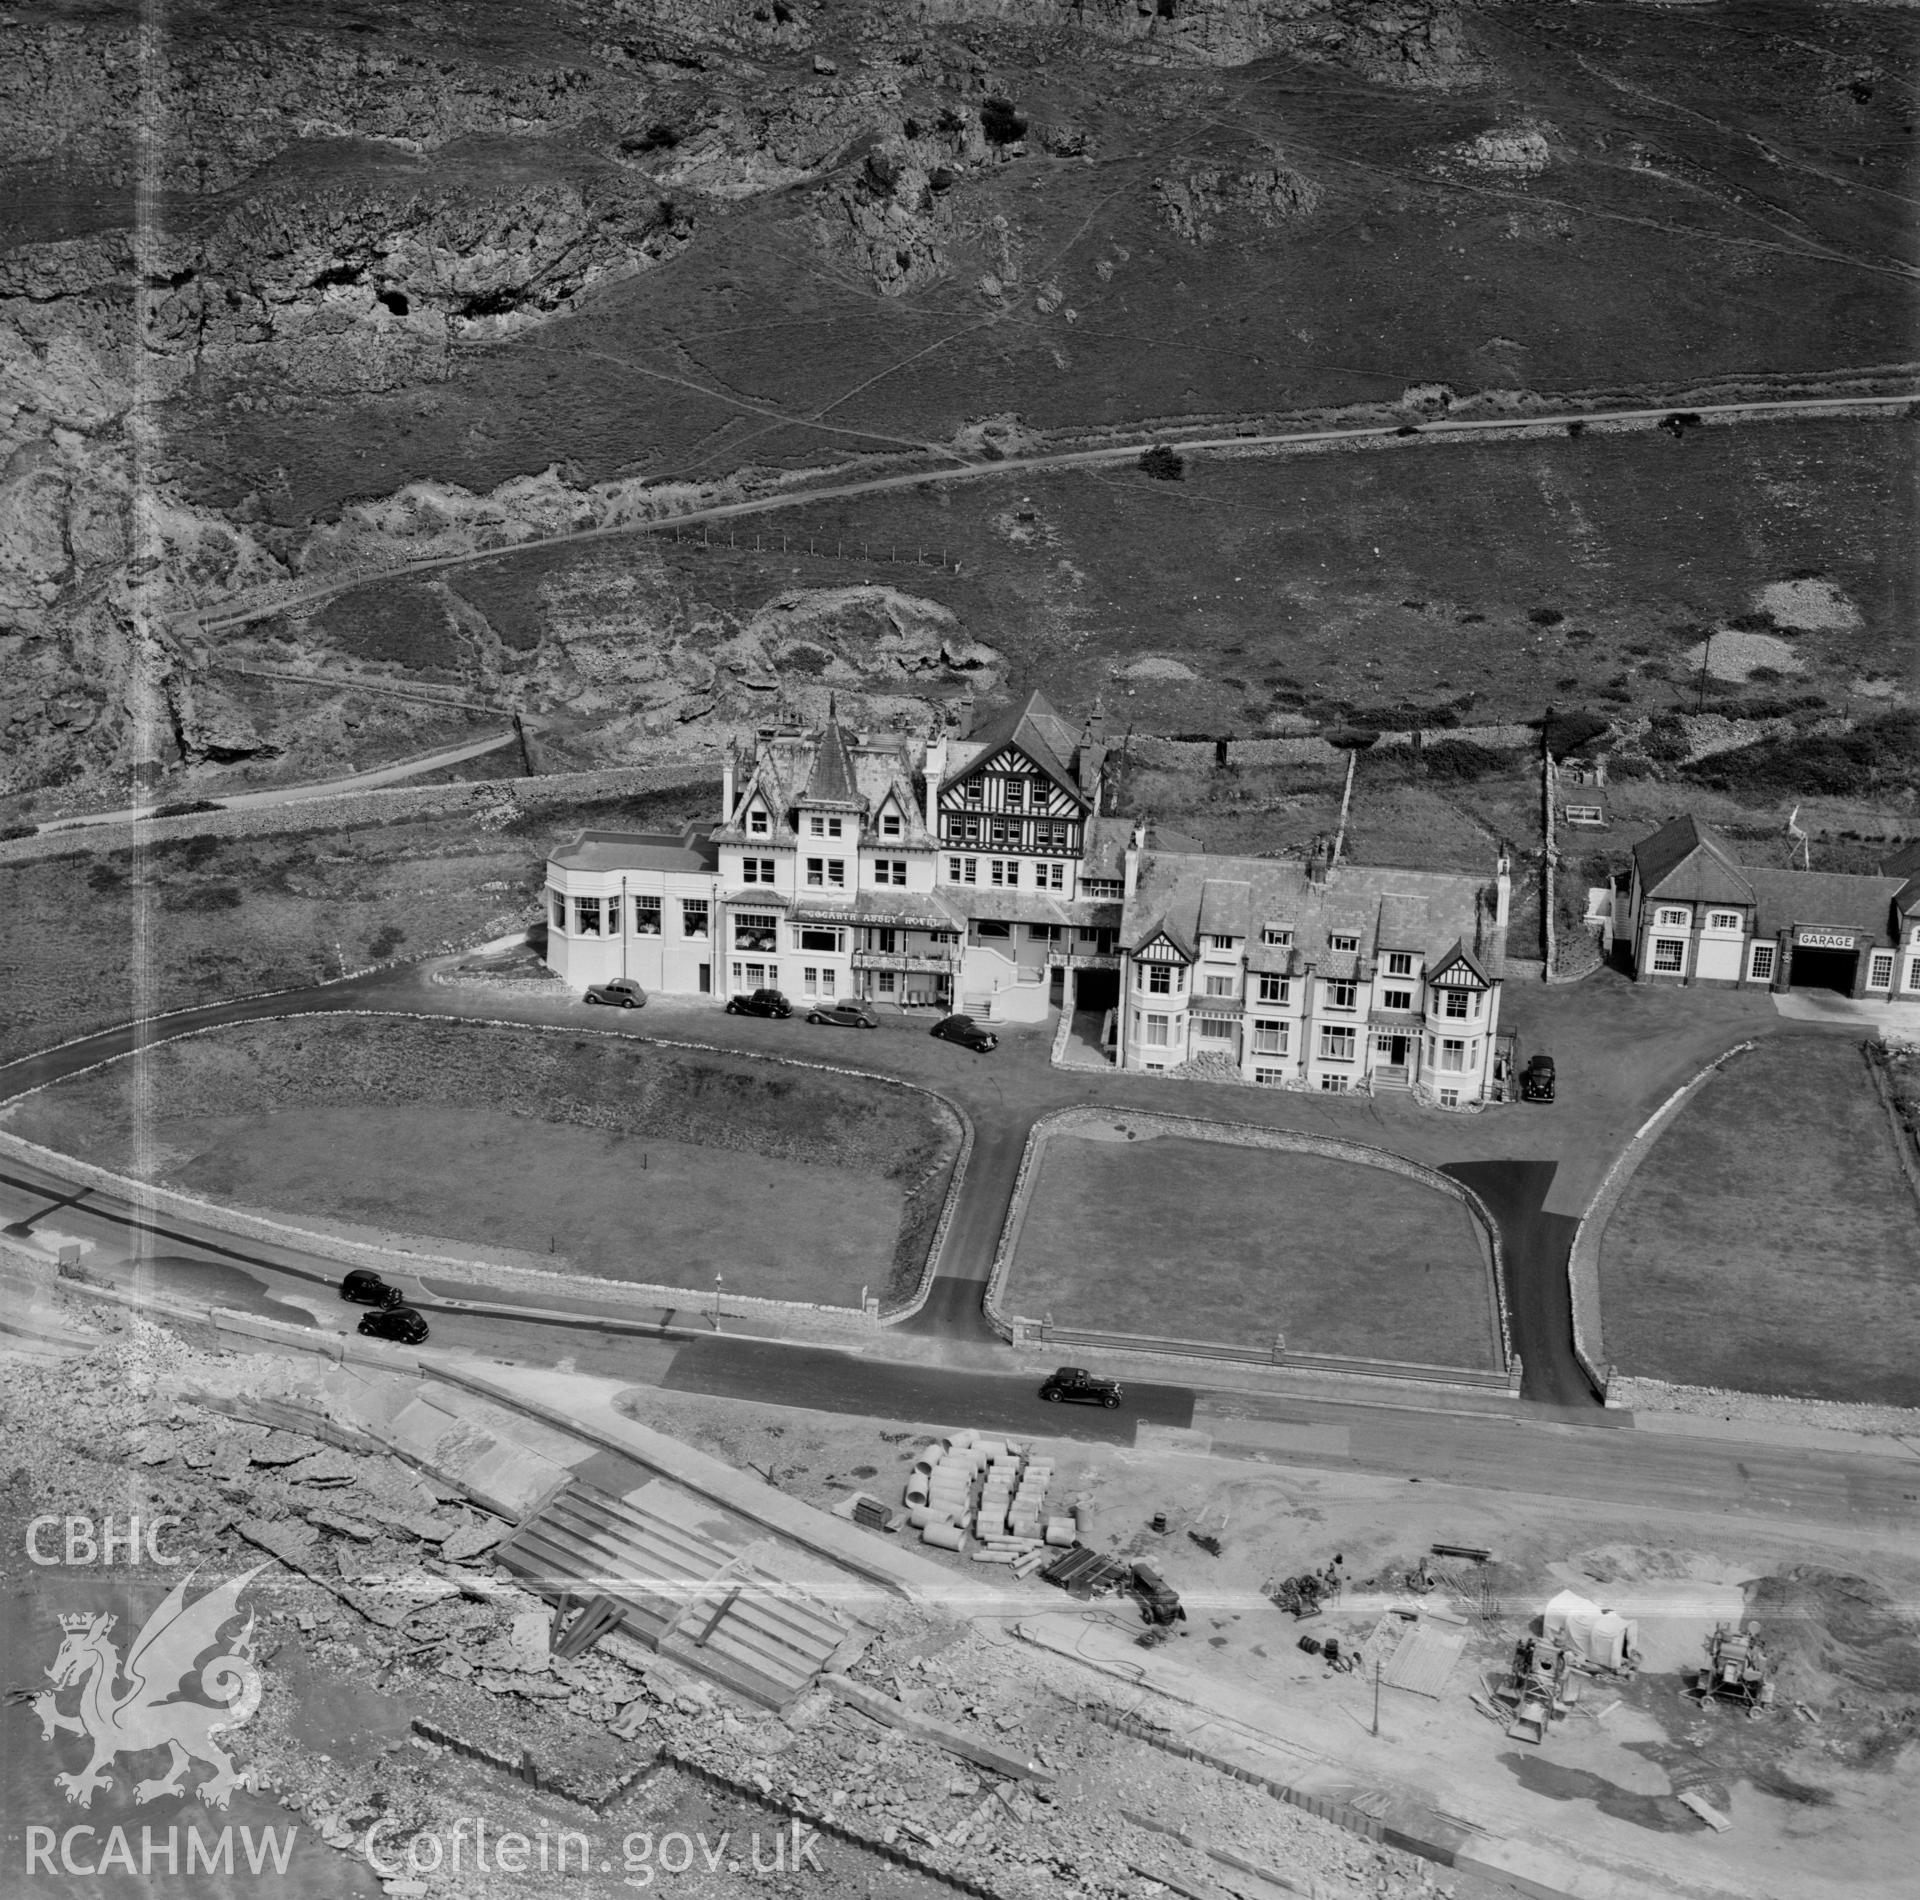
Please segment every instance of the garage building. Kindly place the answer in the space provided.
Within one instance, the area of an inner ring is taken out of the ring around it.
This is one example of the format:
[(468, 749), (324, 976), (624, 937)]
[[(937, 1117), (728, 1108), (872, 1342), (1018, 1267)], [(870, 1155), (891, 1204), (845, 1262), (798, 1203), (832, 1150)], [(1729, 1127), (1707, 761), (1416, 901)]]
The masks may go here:
[(1920, 1002), (1920, 869), (1897, 857), (1869, 876), (1740, 864), (1727, 843), (1690, 814), (1675, 817), (1635, 845), (1624, 916), (1615, 934), (1629, 937), (1634, 977), (1640, 982), (1779, 990), (1815, 987), (1859, 999)]

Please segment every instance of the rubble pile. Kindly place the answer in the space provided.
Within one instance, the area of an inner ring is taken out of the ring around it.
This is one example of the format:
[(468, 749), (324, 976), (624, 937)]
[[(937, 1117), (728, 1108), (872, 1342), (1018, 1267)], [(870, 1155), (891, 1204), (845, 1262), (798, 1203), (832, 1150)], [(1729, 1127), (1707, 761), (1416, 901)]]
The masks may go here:
[[(287, 1403), (250, 1395), (290, 1392), (285, 1362), (201, 1353), (137, 1320), (91, 1354), (54, 1367), (10, 1364), (0, 1414), (17, 1463), (0, 1508), (20, 1522), (45, 1511), (99, 1509), (102, 1497), (180, 1518), (172, 1539), (202, 1575), (266, 1567), (254, 1587), (264, 1699), (236, 1749), (250, 1787), (275, 1794), (343, 1853), (380, 1820), (400, 1837), (441, 1823), (453, 1774), (497, 1803), (548, 1797), (614, 1816), (656, 1764), (680, 1764), (763, 1805), (1007, 1900), (1070, 1892), (1142, 1899), (1163, 1884), (1211, 1879), (1206, 1841), (1227, 1841), (1307, 1891), (1415, 1897), (1432, 1891), (1431, 1870), (1215, 1773), (1117, 1736), (1088, 1713), (1098, 1689), (1070, 1660), (1042, 1655), (996, 1631), (902, 1606), (889, 1615), (839, 1693), (823, 1684), (778, 1713), (734, 1705), (722, 1690), (615, 1633), (572, 1659), (553, 1653), (555, 1614), (494, 1562), (505, 1526), (452, 1487), (315, 1412), (308, 1432)], [(1005, 1465), (996, 1501), (969, 1495), (972, 1519), (1045, 1523), (1045, 1466), (1001, 1442), (980, 1467)], [(426, 1874), (420, 1894), (456, 1893), (446, 1876)]]

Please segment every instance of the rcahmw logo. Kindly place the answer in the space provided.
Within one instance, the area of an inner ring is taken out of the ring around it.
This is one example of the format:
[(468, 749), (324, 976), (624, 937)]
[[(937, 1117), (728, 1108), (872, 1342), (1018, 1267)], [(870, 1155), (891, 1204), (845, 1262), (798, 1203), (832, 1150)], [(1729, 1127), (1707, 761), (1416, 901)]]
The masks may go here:
[[(68, 1732), (88, 1739), (92, 1755), (82, 1768), (53, 1776), (68, 1801), (87, 1808), (96, 1792), (114, 1785), (107, 1768), (122, 1754), (136, 1757), (166, 1750), (170, 1759), (164, 1772), (133, 1785), (137, 1803), (180, 1794), (193, 1763), (205, 1764), (214, 1771), (196, 1787), (201, 1802), (224, 1811), (240, 1778), (217, 1737), (242, 1726), (260, 1707), (262, 1679), (253, 1654), (255, 1619), (249, 1611), (236, 1637), (221, 1643), (226, 1626), (240, 1618), (238, 1598), (263, 1565), (187, 1601), (192, 1574), (178, 1581), (133, 1639), (124, 1658), (109, 1637), (117, 1618), (84, 1610), (61, 1615), (62, 1640), (47, 1675), (54, 1687), (29, 1698), (46, 1742)], [(58, 1698), (69, 1689), (78, 1691), (75, 1711), (63, 1711)], [(188, 1699), (195, 1684), (207, 1701)], [(196, 1669), (199, 1657), (218, 1651)]]

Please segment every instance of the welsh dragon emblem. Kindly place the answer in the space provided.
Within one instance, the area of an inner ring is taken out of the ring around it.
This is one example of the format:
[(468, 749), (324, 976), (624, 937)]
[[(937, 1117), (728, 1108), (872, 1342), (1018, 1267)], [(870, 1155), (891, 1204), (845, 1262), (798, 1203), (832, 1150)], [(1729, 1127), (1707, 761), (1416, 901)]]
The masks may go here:
[[(31, 1696), (29, 1705), (41, 1721), (45, 1741), (64, 1731), (89, 1736), (94, 1752), (83, 1770), (54, 1777), (69, 1801), (90, 1807), (94, 1792), (113, 1784), (106, 1768), (121, 1754), (137, 1756), (168, 1748), (172, 1757), (166, 1773), (136, 1783), (134, 1797), (140, 1803), (181, 1792), (192, 1761), (200, 1761), (215, 1771), (197, 1787), (202, 1802), (224, 1810), (241, 1778), (214, 1737), (248, 1722), (261, 1704), (261, 1675), (252, 1652), (255, 1620), (250, 1612), (237, 1636), (197, 1671), (198, 1690), (219, 1706), (182, 1698), (201, 1653), (220, 1646), (222, 1630), (237, 1617), (239, 1594), (264, 1565), (186, 1602), (187, 1577), (177, 1583), (135, 1637), (124, 1660), (108, 1637), (116, 1620), (111, 1614), (63, 1614), (63, 1641), (47, 1674), (55, 1687)], [(60, 1692), (78, 1687), (78, 1714), (64, 1713), (57, 1704)]]

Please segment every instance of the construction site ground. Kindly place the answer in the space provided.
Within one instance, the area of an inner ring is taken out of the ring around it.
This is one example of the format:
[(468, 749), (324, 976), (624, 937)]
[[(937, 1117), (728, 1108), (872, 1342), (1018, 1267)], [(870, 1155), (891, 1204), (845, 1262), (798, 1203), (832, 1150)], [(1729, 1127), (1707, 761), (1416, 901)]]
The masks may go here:
[[(268, 1697), (237, 1751), (265, 1786), (307, 1822), (308, 1894), (373, 1893), (357, 1843), (382, 1818), (394, 1840), (484, 1814), (493, 1830), (577, 1827), (607, 1863), (567, 1891), (622, 1892), (631, 1834), (829, 1824), (807, 1892), (905, 1894), (922, 1875), (883, 1870), (889, 1850), (994, 1894), (1273, 1893), (1494, 1896), (1510, 1887), (1373, 1841), (1154, 1743), (1204, 1729), (1371, 1796), (1533, 1867), (1534, 1891), (1813, 1897), (1894, 1892), (1906, 1864), (1920, 1648), (1906, 1615), (1920, 1561), (1705, 1512), (1613, 1511), (1384, 1477), (1194, 1457), (1173, 1434), (1141, 1433), (1145, 1446), (1054, 1441), (1055, 1495), (1085, 1500), (1094, 1549), (1150, 1560), (1183, 1595), (1188, 1620), (1158, 1649), (1136, 1650), (1140, 1618), (1127, 1598), (1089, 1602), (820, 1513), (857, 1487), (892, 1503), (922, 1435), (849, 1418), (452, 1361), (430, 1398), (457, 1415), (443, 1471), (377, 1453), (339, 1454), (246, 1417), (262, 1393), (339, 1408), (343, 1391), (381, 1433), (418, 1401), (419, 1378), (203, 1351), (83, 1294), (51, 1294), (65, 1345), (21, 1341), (7, 1377), (9, 1583), (13, 1682), (36, 1680), (54, 1611), (92, 1606), (112, 1582), (130, 1620), (173, 1578), (30, 1571), (18, 1530), (39, 1513), (176, 1512), (208, 1578), (252, 1567), (287, 1532), (305, 1569), (262, 1574)], [(849, 1671), (892, 1706), (1039, 1773), (997, 1773), (814, 1689), (781, 1714), (732, 1700), (690, 1669), (614, 1645), (555, 1662), (525, 1636), (541, 1607), (493, 1565), (502, 1516), (574, 1460), (601, 1470), (625, 1420), (673, 1433), (741, 1515), (765, 1497), (762, 1559), (872, 1632)], [(1540, 1749), (1508, 1740), (1470, 1699), (1550, 1595), (1569, 1585), (1640, 1620), (1645, 1669), (1622, 1689), (1596, 1682)], [(1437, 1698), (1385, 1687), (1375, 1736), (1372, 1682), (1298, 1650), (1302, 1632), (1357, 1642), (1398, 1609), (1467, 1639)], [(1781, 1661), (1782, 1706), (1762, 1721), (1700, 1712), (1678, 1692), (1713, 1623), (1744, 1611), (1763, 1620)], [(75, 1746), (45, 1747), (24, 1708), (10, 1708), (7, 1757), (14, 1814), (66, 1815), (50, 1781)], [(1327, 1614), (1299, 1624), (1262, 1587), (1339, 1554), (1347, 1587)], [(545, 1792), (411, 1731), (415, 1720), (509, 1762), (528, 1752)], [(1435, 1541), (1489, 1548), (1492, 1562), (1441, 1561), (1434, 1592), (1409, 1591), (1406, 1579)], [(525, 1891), (516, 1881), (423, 1871), (417, 1894)], [(862, 1563), (921, 1580), (917, 1603), (876, 1588)], [(1690, 1790), (1734, 1823), (1713, 1833), (1677, 1797)], [(554, 1397), (573, 1392), (580, 1435), (556, 1429)], [(1279, 1888), (1217, 1857), (1221, 1847), (1280, 1880)], [(324, 1515), (357, 1521), (372, 1541), (328, 1529)]]

